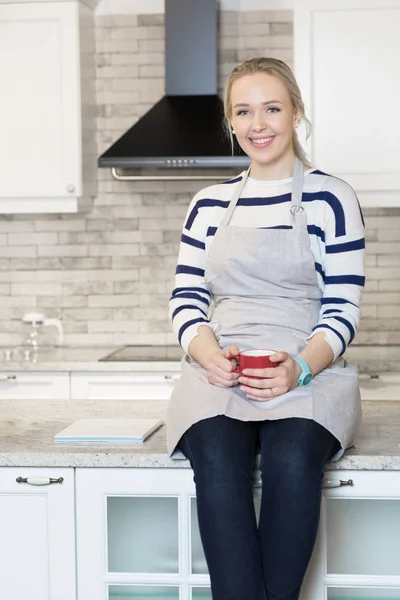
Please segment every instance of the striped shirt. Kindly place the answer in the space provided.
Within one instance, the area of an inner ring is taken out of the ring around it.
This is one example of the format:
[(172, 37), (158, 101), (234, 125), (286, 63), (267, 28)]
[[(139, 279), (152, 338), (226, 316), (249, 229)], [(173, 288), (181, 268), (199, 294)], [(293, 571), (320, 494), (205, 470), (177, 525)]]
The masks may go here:
[[(353, 339), (359, 323), (362, 290), (365, 283), (364, 268), (365, 241), (364, 236), (364, 222), (356, 194), (346, 182), (315, 169), (310, 169), (304, 173), (302, 204), (306, 214), (307, 226), (318, 282), (321, 292), (321, 304), (318, 323), (310, 333), (310, 337), (324, 330), (326, 340), (332, 348), (335, 358), (344, 353), (346, 347)], [(182, 347), (186, 353), (201, 324), (212, 326), (209, 313), (211, 294), (205, 279), (206, 260), (213, 238), (228, 206), (236, 185), (241, 181), (244, 173), (224, 183), (207, 187), (196, 194), (189, 207), (183, 228), (175, 277), (175, 285), (169, 305), (173, 328)], [(229, 224), (233, 226), (264, 228), (291, 228), (290, 202), (292, 178), (275, 181), (259, 181), (248, 178)]]

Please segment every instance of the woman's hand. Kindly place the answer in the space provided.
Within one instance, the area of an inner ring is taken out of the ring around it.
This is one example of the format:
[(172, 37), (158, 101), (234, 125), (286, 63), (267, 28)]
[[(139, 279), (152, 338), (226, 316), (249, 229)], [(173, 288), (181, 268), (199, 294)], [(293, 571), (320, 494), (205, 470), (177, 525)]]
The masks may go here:
[(221, 350), (213, 355), (206, 367), (206, 372), (209, 383), (221, 387), (232, 387), (237, 385), (240, 375), (238, 372), (234, 372), (237, 367), (236, 361), (226, 357), (234, 357), (239, 355), (239, 348), (235, 345), (225, 350)]
[[(241, 389), (246, 395), (250, 399), (261, 401), (267, 401), (273, 398), (281, 395), (297, 387), (301, 369), (297, 362), (293, 360), (289, 354), (285, 352), (278, 352), (270, 356), (271, 362), (280, 364), (276, 367), (261, 369), (246, 369), (239, 378), (239, 384), (241, 384)], [(251, 379), (245, 375), (250, 375), (253, 377), (258, 377), (261, 379)]]

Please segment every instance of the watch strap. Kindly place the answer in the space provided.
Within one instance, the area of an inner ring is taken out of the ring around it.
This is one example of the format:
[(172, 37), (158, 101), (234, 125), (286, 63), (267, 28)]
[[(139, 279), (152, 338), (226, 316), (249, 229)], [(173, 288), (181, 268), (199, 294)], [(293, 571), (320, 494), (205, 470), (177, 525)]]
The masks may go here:
[(312, 378), (313, 380), (313, 375), (311, 370), (307, 362), (302, 358), (297, 356), (298, 357), (293, 357), (293, 360), (295, 360), (302, 370), (298, 380), (298, 384), (301, 386), (302, 385), (306, 385), (311, 382)]

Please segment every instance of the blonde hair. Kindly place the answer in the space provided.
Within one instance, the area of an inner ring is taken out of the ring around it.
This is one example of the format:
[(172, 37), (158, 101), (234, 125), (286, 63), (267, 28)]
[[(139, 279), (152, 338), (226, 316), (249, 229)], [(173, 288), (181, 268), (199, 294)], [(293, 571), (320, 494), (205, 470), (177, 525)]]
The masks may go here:
[[(243, 62), (232, 70), (225, 87), (224, 98), (224, 125), (230, 139), (233, 150), (234, 142), (230, 122), (232, 115), (231, 92), (234, 82), (244, 76), (259, 73), (263, 73), (277, 77), (284, 85), (288, 91), (293, 108), (305, 122), (307, 139), (311, 131), (311, 124), (305, 115), (305, 110), (299, 87), (293, 74), (289, 66), (282, 61), (274, 58), (264, 57), (257, 57)], [(292, 135), (292, 140), (293, 150), (296, 157), (305, 164), (309, 164), (306, 154), (298, 138), (295, 128)]]

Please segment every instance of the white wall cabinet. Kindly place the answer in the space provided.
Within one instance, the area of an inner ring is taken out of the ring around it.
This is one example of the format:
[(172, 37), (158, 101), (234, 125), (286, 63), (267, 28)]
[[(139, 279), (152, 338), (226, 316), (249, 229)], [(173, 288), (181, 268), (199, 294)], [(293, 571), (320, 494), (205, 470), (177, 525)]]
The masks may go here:
[(3, 142), (0, 146), (0, 160), (2, 175), (0, 179), (0, 213), (73, 212), (78, 209), (78, 199), (94, 196), (96, 158), (94, 140), (95, 99), (94, 84), (94, 35), (93, 10), (78, 1), (65, 0), (60, 2), (12, 2), (0, 4), (0, 78), (2, 89), (0, 96), (0, 127)]
[[(0, 598), (10, 600), (76, 600), (75, 545), (74, 478), (73, 469), (5, 468), (0, 468)], [(24, 482), (18, 483), (18, 478), (37, 478), (43, 483), (52, 478), (58, 482), (43, 485), (32, 485)]]
[(74, 400), (153, 400), (167, 400), (169, 399), (175, 383), (180, 376), (180, 371), (172, 372), (139, 372), (131, 373), (121, 372), (85, 373), (71, 372), (71, 399)]
[(67, 372), (11, 372), (0, 372), (0, 400), (70, 400), (70, 374)]
[(303, 0), (294, 4), (294, 45), (295, 71), (313, 127), (313, 132), (306, 146), (312, 162), (320, 169), (345, 179), (358, 193), (361, 204), (365, 206), (400, 206), (400, 120), (396, 117), (400, 100), (400, 80), (397, 76), (400, 52), (400, 38), (398, 34), (398, 25), (400, 21), (400, 0), (387, 0), (383, 3), (379, 0)]

